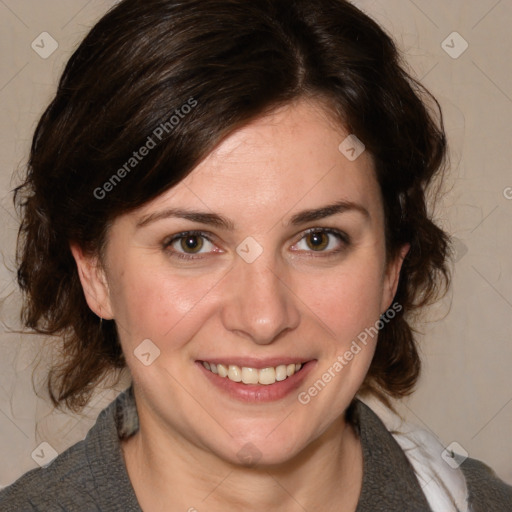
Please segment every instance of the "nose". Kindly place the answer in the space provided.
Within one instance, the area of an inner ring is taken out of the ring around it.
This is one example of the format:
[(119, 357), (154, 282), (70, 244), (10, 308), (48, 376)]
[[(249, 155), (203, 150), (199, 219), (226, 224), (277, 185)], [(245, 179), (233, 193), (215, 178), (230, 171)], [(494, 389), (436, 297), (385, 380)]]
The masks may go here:
[(225, 328), (260, 345), (269, 344), (287, 332), (295, 329), (300, 324), (300, 312), (298, 308), (298, 299), (290, 288), (283, 271), (279, 272), (278, 267), (262, 255), (255, 262), (248, 263), (239, 258), (234, 268), (229, 274), (225, 287), (224, 304), (222, 310), (222, 321)]

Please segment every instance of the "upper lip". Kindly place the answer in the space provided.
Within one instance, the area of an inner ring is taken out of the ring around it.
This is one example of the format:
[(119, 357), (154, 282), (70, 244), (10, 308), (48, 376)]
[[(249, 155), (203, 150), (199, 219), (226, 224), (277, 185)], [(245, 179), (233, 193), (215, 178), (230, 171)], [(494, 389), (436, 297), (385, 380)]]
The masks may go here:
[(310, 358), (284, 356), (280, 357), (279, 356), (264, 359), (252, 357), (225, 357), (227, 358), (218, 357), (198, 359), (198, 361), (211, 363), (215, 364), (234, 365), (241, 367), (245, 367), (259, 369), (270, 367), (275, 367), (281, 365), (286, 365), (294, 363), (305, 363), (311, 360)]

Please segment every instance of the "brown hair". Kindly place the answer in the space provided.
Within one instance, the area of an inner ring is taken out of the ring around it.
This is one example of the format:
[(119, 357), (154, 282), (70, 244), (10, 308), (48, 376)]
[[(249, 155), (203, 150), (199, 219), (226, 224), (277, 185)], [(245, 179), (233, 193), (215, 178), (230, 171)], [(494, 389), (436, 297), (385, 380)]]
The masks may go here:
[[(376, 352), (363, 388), (399, 398), (411, 392), (420, 372), (420, 361), (413, 331), (406, 318), (414, 310), (431, 303), (451, 280), (446, 265), (450, 238), (430, 220), (426, 202), (427, 188), (444, 167), (446, 146), (440, 110), (436, 100), (406, 72), (392, 39), (371, 19), (345, 0), (190, 0), (122, 0), (95, 25), (66, 64), (55, 97), (42, 116), (34, 134), (27, 175), (14, 194), (21, 216), (18, 244), (18, 280), (25, 297), (23, 317), (26, 326), (40, 333), (61, 336), (62, 356), (48, 374), (48, 389), (53, 403), (78, 410), (87, 403), (94, 388), (111, 370), (125, 367), (114, 321), (101, 321), (87, 306), (69, 245), (73, 241), (89, 252), (101, 254), (112, 219), (153, 199), (183, 179), (223, 138), (253, 119), (304, 96), (325, 100), (344, 127), (363, 141), (374, 160), (385, 208), (387, 256), (392, 258), (403, 243), (410, 243), (395, 299), (403, 308), (380, 332)], [(125, 165), (160, 127), (161, 140), (135, 165)], [(183, 105), (195, 105), (185, 113)]]

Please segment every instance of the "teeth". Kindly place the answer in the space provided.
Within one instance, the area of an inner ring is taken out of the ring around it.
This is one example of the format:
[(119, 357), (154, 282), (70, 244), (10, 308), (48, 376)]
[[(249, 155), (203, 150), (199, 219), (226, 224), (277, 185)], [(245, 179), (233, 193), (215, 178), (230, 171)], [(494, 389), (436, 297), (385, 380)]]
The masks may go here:
[(218, 375), (221, 377), (227, 377), (228, 375), (228, 370), (224, 365), (220, 364), (218, 364), (217, 367)]
[(245, 384), (256, 384), (269, 385), (273, 384), (277, 381), (282, 381), (298, 372), (302, 367), (302, 363), (294, 363), (286, 365), (283, 364), (276, 367), (270, 367), (262, 369), (258, 369), (249, 367), (240, 367), (236, 365), (228, 365), (203, 362), (203, 366), (208, 370), (224, 378), (226, 377), (235, 382), (242, 382)]
[(241, 382), (242, 380), (242, 372), (240, 368), (238, 366), (234, 365), (229, 365), (228, 374), (229, 375), (227, 375), (229, 379), (235, 382)]
[(275, 373), (276, 377), (276, 381), (282, 381), (286, 379), (287, 377), (287, 366), (285, 365), (280, 365), (276, 367)]
[(275, 368), (271, 367), (270, 368), (266, 368), (259, 370), (259, 383), (265, 385), (267, 385), (272, 384), (276, 382), (276, 373)]
[(245, 367), (242, 367), (242, 382), (245, 384), (258, 384), (259, 380), (259, 373), (257, 369)]

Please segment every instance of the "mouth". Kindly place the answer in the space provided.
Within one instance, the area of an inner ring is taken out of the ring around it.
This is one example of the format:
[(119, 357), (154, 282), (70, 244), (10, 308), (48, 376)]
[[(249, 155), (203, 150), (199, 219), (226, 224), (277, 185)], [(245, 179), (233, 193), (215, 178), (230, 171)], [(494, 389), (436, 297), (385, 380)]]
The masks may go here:
[(262, 361), (245, 359), (236, 361), (226, 361), (218, 360), (214, 361), (196, 360), (197, 367), (209, 382), (209, 389), (215, 389), (224, 395), (236, 400), (252, 404), (282, 400), (291, 398), (304, 383), (317, 364), (317, 360), (305, 360), (293, 362), (293, 359), (289, 358), (287, 360), (277, 359)]
[(304, 363), (300, 362), (271, 366), (259, 369), (254, 367), (240, 366), (233, 364), (213, 363), (205, 361), (200, 361), (204, 368), (212, 373), (217, 375), (222, 378), (226, 378), (233, 382), (242, 383), (248, 385), (271, 385), (285, 380), (297, 373), (302, 369)]

